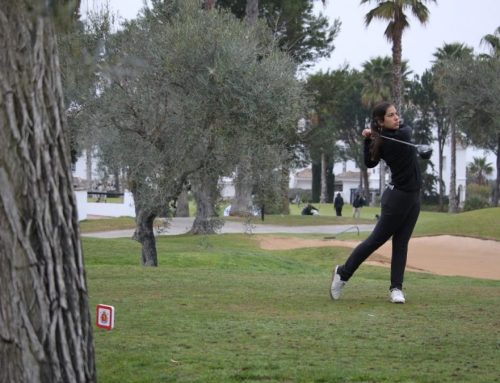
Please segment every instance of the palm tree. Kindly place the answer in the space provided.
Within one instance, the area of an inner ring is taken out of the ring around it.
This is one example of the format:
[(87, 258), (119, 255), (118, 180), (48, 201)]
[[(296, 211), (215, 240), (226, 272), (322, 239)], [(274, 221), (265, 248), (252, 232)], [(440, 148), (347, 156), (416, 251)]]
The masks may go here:
[(490, 54), (485, 54), (481, 55), (481, 57), (490, 58), (500, 58), (500, 26), (495, 30), (494, 34), (488, 34), (484, 36), (481, 40), (481, 44), (484, 45), (488, 46), (490, 50)]
[[(382, 101), (390, 99), (391, 91), (390, 85), (392, 72), (391, 69), (392, 63), (390, 57), (386, 56), (387, 57), (377, 57), (363, 63), (362, 81), (363, 85), (361, 99), (363, 106), (369, 109), (373, 108), (374, 105)], [(379, 185), (380, 193), (385, 189), (385, 164), (383, 160), (380, 161), (380, 181)], [(410, 72), (407, 69), (407, 61), (402, 61), (402, 77), (405, 81)]]
[(370, 109), (379, 102), (390, 99), (391, 93), (390, 83), (391, 79), (391, 69), (392, 63), (390, 57), (386, 56), (387, 57), (377, 57), (363, 63), (362, 66), (363, 70), (362, 75), (363, 86), (362, 91), (362, 100), (363, 105)]
[[(456, 119), (453, 118), (453, 111), (449, 110), (445, 107), (445, 118), (443, 121), (443, 130), (440, 131), (438, 125), (439, 165), (439, 169), (440, 185), (442, 185), (442, 170), (443, 150), (444, 144), (447, 138), (448, 129), (450, 134), (450, 181), (449, 204), (449, 213), (456, 213), (458, 210), (458, 201), (456, 191), (456, 134), (457, 126)], [(433, 67), (433, 71), (436, 77), (436, 82), (435, 84), (437, 92), (442, 86), (439, 77), (442, 76), (444, 71), (449, 70), (449, 64), (454, 61), (467, 59), (472, 57), (473, 53), (473, 49), (461, 43), (453, 43), (449, 44), (445, 44), (434, 53), (435, 60)]]
[(480, 185), (484, 185), (488, 183), (486, 176), (493, 174), (493, 167), (491, 163), (487, 163), (486, 157), (474, 157), (473, 162), (469, 163), (468, 168), (468, 172), (470, 176), (476, 183)]
[(392, 73), (392, 94), (394, 102), (398, 110), (401, 110), (402, 100), (402, 79), (401, 75), (402, 63), (402, 36), (405, 29), (409, 27), (408, 17), (404, 12), (408, 10), (417, 18), (420, 23), (424, 24), (428, 21), (429, 15), (429, 11), (425, 4), (431, 1), (436, 3), (436, 0), (361, 0), (361, 4), (374, 2), (378, 5), (365, 15), (365, 23), (367, 27), (371, 23), (373, 19), (380, 19), (389, 22), (384, 33), (386, 37), (392, 44), (392, 58), (393, 62)]

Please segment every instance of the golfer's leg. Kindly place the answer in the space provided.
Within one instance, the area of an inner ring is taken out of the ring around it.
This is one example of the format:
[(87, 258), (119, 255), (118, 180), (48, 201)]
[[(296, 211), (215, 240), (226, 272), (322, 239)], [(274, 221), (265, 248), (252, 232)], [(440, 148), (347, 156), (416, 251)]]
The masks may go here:
[(373, 231), (369, 237), (355, 248), (343, 266), (339, 268), (338, 272), (343, 280), (346, 281), (352, 276), (357, 269), (371, 254), (388, 240), (400, 226), (404, 216), (401, 211), (399, 202), (401, 196), (397, 190), (386, 189), (382, 195), (381, 204), (381, 215)]
[(419, 215), (420, 209), (420, 205), (418, 201), (415, 201), (408, 212), (399, 229), (396, 230), (393, 236), (392, 243), (391, 275), (391, 284), (390, 289), (395, 288), (402, 289), (405, 269), (407, 261), (408, 244)]

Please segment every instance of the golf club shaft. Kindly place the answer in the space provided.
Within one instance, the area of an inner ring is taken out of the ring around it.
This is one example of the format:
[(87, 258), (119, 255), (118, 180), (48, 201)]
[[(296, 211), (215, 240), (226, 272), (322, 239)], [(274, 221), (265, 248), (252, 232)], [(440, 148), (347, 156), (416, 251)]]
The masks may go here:
[(382, 138), (394, 141), (411, 146), (417, 148), (417, 145), (415, 144), (400, 140), (394, 138), (381, 135), (380, 135)]

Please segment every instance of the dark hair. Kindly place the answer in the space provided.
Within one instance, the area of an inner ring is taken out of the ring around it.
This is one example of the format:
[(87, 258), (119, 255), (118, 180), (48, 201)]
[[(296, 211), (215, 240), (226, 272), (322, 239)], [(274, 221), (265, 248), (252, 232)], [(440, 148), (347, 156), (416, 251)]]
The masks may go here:
[(379, 122), (384, 120), (386, 112), (389, 107), (395, 105), (392, 103), (386, 101), (375, 105), (372, 111), (370, 125), (372, 141), (370, 145), (370, 156), (372, 161), (380, 161), (380, 149), (382, 145), (383, 141), (380, 135), (382, 128)]

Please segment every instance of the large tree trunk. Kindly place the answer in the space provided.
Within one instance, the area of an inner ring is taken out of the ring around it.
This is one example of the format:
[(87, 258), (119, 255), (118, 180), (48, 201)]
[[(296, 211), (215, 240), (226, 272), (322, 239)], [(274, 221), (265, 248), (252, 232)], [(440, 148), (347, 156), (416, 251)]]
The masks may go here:
[(220, 227), (222, 222), (218, 217), (215, 210), (215, 207), (219, 198), (218, 181), (218, 177), (207, 174), (202, 174), (199, 180), (193, 182), (194, 190), (194, 195), (197, 207), (196, 216), (191, 231), (192, 234), (215, 234)]
[(138, 241), (142, 245), (141, 254), (141, 265), (154, 267), (158, 266), (156, 243), (154, 232), (154, 219), (156, 218), (156, 214), (149, 209), (141, 208), (136, 199), (136, 227), (134, 235), (134, 239)]
[(73, 195), (70, 156), (65, 134), (64, 109), (53, 23), (41, 14), (51, 14), (48, 10), (42, 10), (47, 2), (2, 0), (0, 8), (0, 133), (0, 382), (96, 382), (92, 329), (83, 257), (79, 233), (76, 202)]
[(450, 152), (451, 150), (450, 157), (450, 179), (449, 202), (449, 213), (458, 213), (458, 201), (456, 191), (456, 127), (454, 123), (452, 123), (450, 133)]
[(188, 190), (184, 186), (182, 191), (178, 197), (176, 202), (176, 206), (175, 217), (189, 217), (189, 209)]
[(160, 207), (156, 208), (142, 201), (151, 198), (145, 190), (142, 182), (134, 180), (130, 180), (130, 188), (133, 195), (136, 215), (136, 228), (132, 238), (141, 244), (141, 265), (154, 267), (158, 266), (156, 243), (154, 233), (154, 220), (161, 209)]
[(238, 167), (236, 172), (237, 174), (234, 186), (235, 188), (235, 197), (232, 203), (230, 213), (231, 216), (245, 216), (249, 214), (251, 210), (252, 202), (252, 180), (250, 168), (250, 164), (248, 159), (242, 159)]

